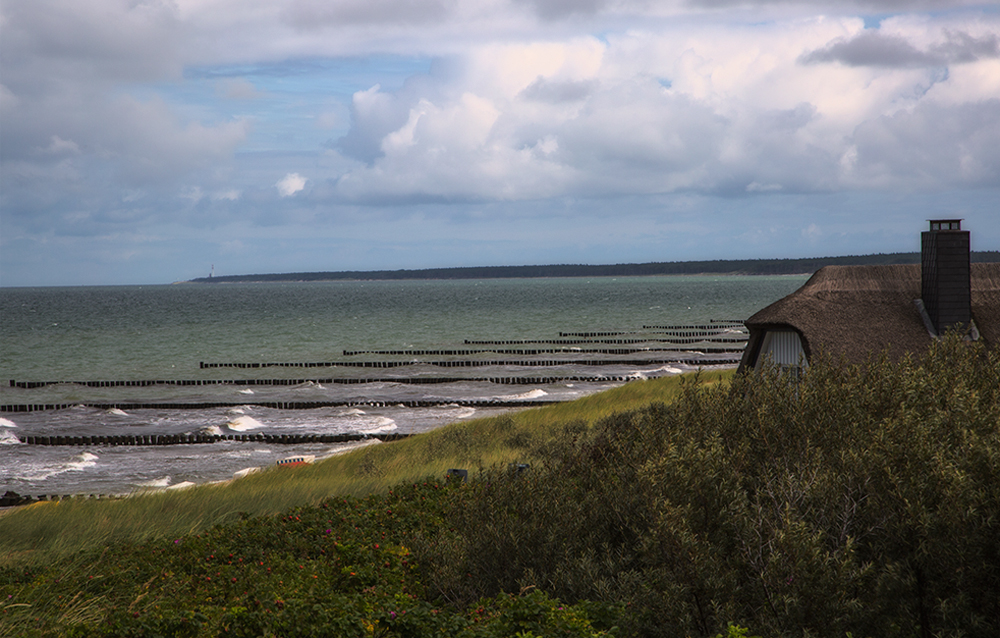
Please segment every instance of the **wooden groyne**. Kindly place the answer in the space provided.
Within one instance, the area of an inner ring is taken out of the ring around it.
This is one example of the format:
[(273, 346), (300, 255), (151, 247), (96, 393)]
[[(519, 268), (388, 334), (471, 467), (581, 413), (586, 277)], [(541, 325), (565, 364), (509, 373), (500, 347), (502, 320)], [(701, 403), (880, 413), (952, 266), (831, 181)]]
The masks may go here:
[(268, 367), (303, 367), (307, 368), (330, 367), (394, 368), (418, 365), (427, 365), (445, 368), (513, 366), (518, 367), (555, 367), (568, 365), (589, 366), (593, 367), (617, 365), (632, 366), (665, 365), (680, 363), (691, 365), (709, 365), (716, 362), (697, 359), (671, 359), (635, 359), (623, 360), (595, 359), (583, 360), (579, 359), (567, 360), (465, 360), (443, 361), (395, 361), (339, 362), (273, 362), (215, 363), (200, 362), (200, 369), (206, 369), (228, 367), (250, 369)]
[(30, 436), (18, 437), (21, 443), (32, 445), (57, 446), (155, 446), (205, 444), (212, 444), (225, 441), (250, 442), (273, 444), (344, 443), (368, 440), (378, 440), (384, 442), (400, 440), (411, 436), (406, 433), (385, 433), (363, 434), (359, 433), (337, 434), (285, 434), (255, 433), (253, 434), (195, 434), (149, 435), (67, 436)]
[(334, 407), (341, 408), (371, 408), (390, 407), (421, 408), (451, 406), (487, 408), (524, 407), (538, 407), (562, 402), (554, 400), (515, 400), (493, 399), (467, 400), (417, 400), (383, 401), (258, 401), (250, 399), (242, 402), (177, 402), (167, 403), (145, 402), (84, 402), (49, 404), (10, 404), (0, 405), (0, 412), (28, 412), (66, 409), (83, 407), (104, 410), (118, 409), (123, 411), (148, 409), (161, 410), (190, 410), (223, 409), (252, 405), (258, 407), (286, 410), (303, 410)]
[(669, 339), (653, 338), (627, 339), (533, 339), (511, 340), (465, 340), (464, 345), (519, 345), (538, 344), (561, 345), (592, 345), (597, 344), (624, 345), (650, 343), (662, 343), (683, 345), (698, 344), (747, 342), (747, 338), (686, 338), (677, 337)]
[[(463, 382), (486, 382), (504, 385), (521, 385), (544, 384), (567, 382), (607, 382), (628, 381), (634, 377), (615, 375), (597, 375), (592, 376), (500, 377), (424, 377), (332, 378), (256, 379), (194, 380), (129, 380), (107, 381), (10, 381), (10, 387), (25, 389), (36, 389), (51, 385), (70, 384), (99, 388), (110, 387), (147, 387), (159, 385), (184, 386), (241, 385), (246, 386), (291, 386), (307, 384), (333, 384), (350, 385), (380, 383), (390, 383), (416, 385), (430, 385)], [(247, 367), (267, 367), (262, 364), (258, 366), (247, 364)], [(293, 367), (291, 363), (283, 367)], [(733, 364), (740, 360), (731, 360)]]
[[(226, 385), (251, 386), (291, 386), (309, 384), (329, 384), (349, 385), (378, 383), (393, 384), (428, 385), (468, 382), (485, 382), (502, 385), (547, 385), (557, 383), (573, 383), (590, 382), (594, 383), (625, 382), (637, 379), (632, 375), (573, 375), (569, 376), (515, 376), (493, 377), (396, 377), (253, 379), (227, 379), (149, 380), (61, 381), (27, 381), (9, 380), (9, 386), (24, 389), (35, 389), (53, 385), (72, 384), (96, 388), (125, 387), (148, 387), (160, 385), (177, 386), (203, 386)], [(583, 365), (624, 365), (644, 367), (654, 365), (685, 365), (702, 367), (739, 364), (740, 359), (736, 358), (708, 359), (678, 359), (611, 361), (607, 360), (562, 362)], [(218, 363), (201, 365), (207, 368), (220, 368), (227, 367), (251, 369), (270, 367), (323, 367), (318, 363)], [(544, 362), (524, 363), (525, 367), (552, 363)], [(5, 406), (0, 405), (0, 412), (17, 410), (5, 410)], [(521, 363), (507, 363), (504, 365), (521, 365)], [(490, 361), (480, 365), (491, 365)]]
[[(733, 330), (726, 328), (720, 328), (710, 331), (688, 330), (661, 330), (650, 333), (651, 334), (691, 338), (700, 337), (704, 337), (706, 341), (727, 341), (727, 339), (721, 339), (717, 338), (719, 335), (734, 334)], [(636, 331), (621, 331), (619, 332), (559, 332), (559, 337), (577, 337), (585, 339), (629, 335), (640, 335), (644, 333)], [(748, 333), (739, 330), (746, 336)]]
[[(347, 356), (367, 355), (372, 356), (468, 356), (486, 354), (529, 356), (547, 354), (564, 354), (568, 355), (591, 354), (618, 355), (631, 355), (655, 352), (690, 352), (690, 349), (685, 349), (673, 347), (625, 348), (601, 348), (591, 349), (566, 347), (566, 348), (500, 349), (496, 348), (486, 349), (452, 349), (416, 350), (344, 350), (342, 355)], [(743, 352), (744, 347), (728, 347), (716, 348), (702, 349), (703, 352), (718, 353), (726, 353)], [(264, 367), (275, 364), (259, 363), (253, 364), (229, 364), (243, 366)], [(678, 359), (678, 362), (686, 360)]]
[(709, 324), (664, 325), (643, 325), (642, 330), (680, 330), (684, 331), (691, 330), (697, 330), (716, 331), (734, 328), (740, 328), (745, 329), (745, 325), (743, 321), (739, 320), (710, 320)]

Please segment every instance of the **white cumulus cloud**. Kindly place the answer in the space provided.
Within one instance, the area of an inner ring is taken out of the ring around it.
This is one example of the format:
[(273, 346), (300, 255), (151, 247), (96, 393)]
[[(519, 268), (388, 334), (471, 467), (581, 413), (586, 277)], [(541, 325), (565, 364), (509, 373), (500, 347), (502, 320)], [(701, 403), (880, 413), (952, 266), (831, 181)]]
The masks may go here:
[(275, 184), (282, 197), (289, 197), (303, 190), (308, 179), (296, 173), (288, 173), (285, 177)]
[[(339, 142), (338, 150), (364, 163), (342, 174), (335, 191), (350, 201), (464, 201), (523, 200), (550, 197), (694, 192), (723, 196), (842, 191), (863, 188), (942, 188), (1000, 186), (996, 147), (1000, 93), (996, 93), (998, 18), (941, 20), (933, 25), (902, 18), (887, 19), (879, 29), (866, 29), (860, 17), (813, 17), (750, 25), (719, 23), (680, 26), (661, 24), (596, 38), (470, 45), (450, 70), (393, 93), (376, 86), (354, 94), (351, 131)], [(898, 51), (937, 51), (901, 59)]]

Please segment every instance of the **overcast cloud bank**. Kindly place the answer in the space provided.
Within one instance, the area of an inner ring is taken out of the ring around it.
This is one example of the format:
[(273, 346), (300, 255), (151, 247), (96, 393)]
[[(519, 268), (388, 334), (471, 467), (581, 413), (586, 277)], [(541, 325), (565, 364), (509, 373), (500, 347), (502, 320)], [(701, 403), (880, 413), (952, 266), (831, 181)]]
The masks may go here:
[(927, 217), (964, 217), (979, 250), (1000, 248), (1000, 13), (995, 6), (951, 2), (785, 3), (494, 0), (263, 1), (183, 0), (172, 2), (4, 0), (0, 6), (0, 285), (163, 282), (204, 275), (213, 262), (222, 273), (543, 263), (596, 263), (811, 256), (912, 250)]

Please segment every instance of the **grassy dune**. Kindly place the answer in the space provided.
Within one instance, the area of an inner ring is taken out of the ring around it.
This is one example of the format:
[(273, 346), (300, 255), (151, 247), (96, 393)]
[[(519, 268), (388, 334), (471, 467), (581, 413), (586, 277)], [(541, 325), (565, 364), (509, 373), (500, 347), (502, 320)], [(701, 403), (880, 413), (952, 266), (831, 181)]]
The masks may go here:
[[(683, 377), (665, 377), (626, 385), (571, 402), (454, 424), (403, 441), (367, 447), (296, 470), (274, 468), (227, 484), (205, 485), (183, 491), (154, 493), (111, 501), (82, 500), (41, 503), (17, 509), (0, 518), (0, 565), (47, 563), (80, 551), (103, 547), (116, 541), (137, 542), (195, 534), (218, 524), (238, 520), (242, 512), (254, 515), (279, 513), (291, 507), (315, 503), (328, 496), (361, 495), (386, 491), (391, 486), (428, 476), (444, 474), (449, 468), (467, 468), (470, 473), (515, 462), (532, 463), (529, 451), (550, 440), (568, 427), (589, 427), (607, 415), (674, 399), (683, 383)], [(733, 372), (702, 372), (699, 382), (713, 384), (728, 379)]]

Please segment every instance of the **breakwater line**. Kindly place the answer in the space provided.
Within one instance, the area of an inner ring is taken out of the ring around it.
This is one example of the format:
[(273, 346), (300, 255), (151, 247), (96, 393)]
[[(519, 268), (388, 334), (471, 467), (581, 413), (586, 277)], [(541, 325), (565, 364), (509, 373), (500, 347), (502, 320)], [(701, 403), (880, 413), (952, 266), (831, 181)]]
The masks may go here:
[(707, 362), (700, 359), (685, 359), (671, 358), (669, 359), (577, 359), (553, 360), (466, 360), (444, 361), (409, 361), (319, 362), (283, 363), (274, 362), (262, 363), (251, 362), (239, 363), (218, 363), (200, 362), (199, 367), (204, 369), (228, 367), (241, 368), (284, 367), (349, 367), (372, 368), (394, 368), (418, 365), (426, 365), (445, 368), (513, 366), (520, 367), (553, 367), (569, 365), (586, 366), (603, 366), (616, 365), (635, 366), (664, 365), (678, 363), (693, 365), (719, 364), (715, 360)]
[(377, 439), (383, 442), (395, 441), (412, 436), (407, 433), (381, 433), (309, 434), (279, 434), (255, 433), (253, 434), (205, 434), (135, 435), (53, 436), (31, 436), (17, 437), (21, 443), (31, 445), (58, 446), (155, 446), (197, 444), (209, 444), (227, 441), (278, 444), (343, 443)]
[[(529, 356), (545, 354), (565, 354), (569, 355), (590, 354), (619, 355), (630, 355), (654, 352), (690, 352), (690, 349), (680, 348), (664, 348), (650, 347), (648, 348), (601, 348), (593, 349), (571, 348), (509, 349), (447, 349), (425, 350), (344, 350), (342, 355), (347, 356), (369, 355), (376, 356), (469, 356), (481, 354), (492, 354)], [(740, 347), (724, 347), (720, 348), (704, 348), (703, 352), (718, 353), (724, 353), (743, 352), (744, 348)], [(253, 367), (262, 367), (270, 365), (286, 365), (254, 363)]]
[(520, 345), (539, 344), (562, 345), (592, 345), (596, 344), (623, 345), (651, 343), (663, 343), (680, 345), (722, 343), (747, 343), (747, 337), (737, 338), (678, 338), (668, 339), (651, 338), (633, 339), (522, 339), (500, 340), (465, 340), (464, 345)]
[[(309, 384), (331, 384), (350, 385), (373, 384), (433, 385), (467, 382), (484, 382), (503, 385), (521, 385), (546, 384), (569, 382), (593, 382), (598, 383), (628, 381), (635, 377), (617, 375), (601, 376), (520, 377), (398, 377), (364, 378), (258, 379), (224, 380), (190, 380), (168, 381), (141, 380), (135, 381), (88, 381), (84, 382), (64, 381), (12, 381), (10, 386), (22, 389), (36, 389), (52, 385), (73, 384), (95, 388), (118, 387), (150, 387), (158, 385), (183, 386), (202, 386), (225, 385), (248, 386), (295, 386)], [(738, 359), (731, 362), (738, 363)]]
[(700, 337), (704, 337), (706, 341), (718, 341), (717, 337), (724, 335), (728, 335), (739, 334), (748, 335), (748, 332), (742, 330), (726, 329), (720, 329), (709, 331), (683, 330), (663, 330), (644, 333), (639, 331), (582, 332), (559, 332), (558, 337), (576, 337), (589, 339), (594, 338), (633, 335), (649, 334), (691, 338)]
[(701, 330), (714, 331), (730, 329), (745, 329), (745, 323), (741, 320), (710, 320), (710, 324), (689, 324), (667, 325), (643, 325), (641, 329), (648, 330)]
[(84, 402), (49, 404), (8, 404), (0, 405), (0, 413), (4, 412), (13, 413), (60, 410), (83, 407), (104, 410), (140, 410), (144, 409), (165, 410), (199, 410), (236, 408), (248, 405), (283, 410), (304, 410), (333, 407), (379, 408), (385, 407), (424, 408), (456, 405), (463, 407), (537, 407), (563, 402), (556, 400), (455, 399), (431, 400), (415, 400), (387, 401), (253, 401), (231, 402), (178, 402), (164, 403), (142, 402)]
[[(430, 385), (469, 382), (484, 382), (503, 385), (518, 385), (591, 382), (598, 383), (630, 381), (636, 379), (636, 375), (574, 375), (570, 376), (550, 376), (458, 377), (430, 377), (320, 378), (266, 379), (223, 379), (209, 380), (199, 379), (177, 380), (35, 381), (9, 380), (9, 387), (24, 389), (35, 389), (55, 385), (78, 385), (92, 388), (174, 386), (203, 386), (226, 385), (259, 386), (293, 386), (309, 384), (332, 384), (349, 385), (383, 383), (418, 385)], [(552, 367), (569, 363), (581, 365), (625, 365), (640, 366), (680, 364), (695, 366), (736, 365), (741, 359), (735, 358), (709, 360), (697, 359), (642, 360), (622, 361), (601, 360), (594, 362), (583, 361), (506, 363), (502, 365), (513, 365)], [(321, 364), (265, 363), (221, 363), (217, 364), (201, 364), (205, 368), (218, 368), (229, 367), (250, 369), (268, 367), (321, 367)], [(465, 365), (449, 365), (445, 367), (471, 367), (500, 365), (496, 362), (452, 362)], [(398, 362), (400, 366), (383, 366), (388, 367), (400, 367), (404, 365), (418, 365), (413, 362)]]

